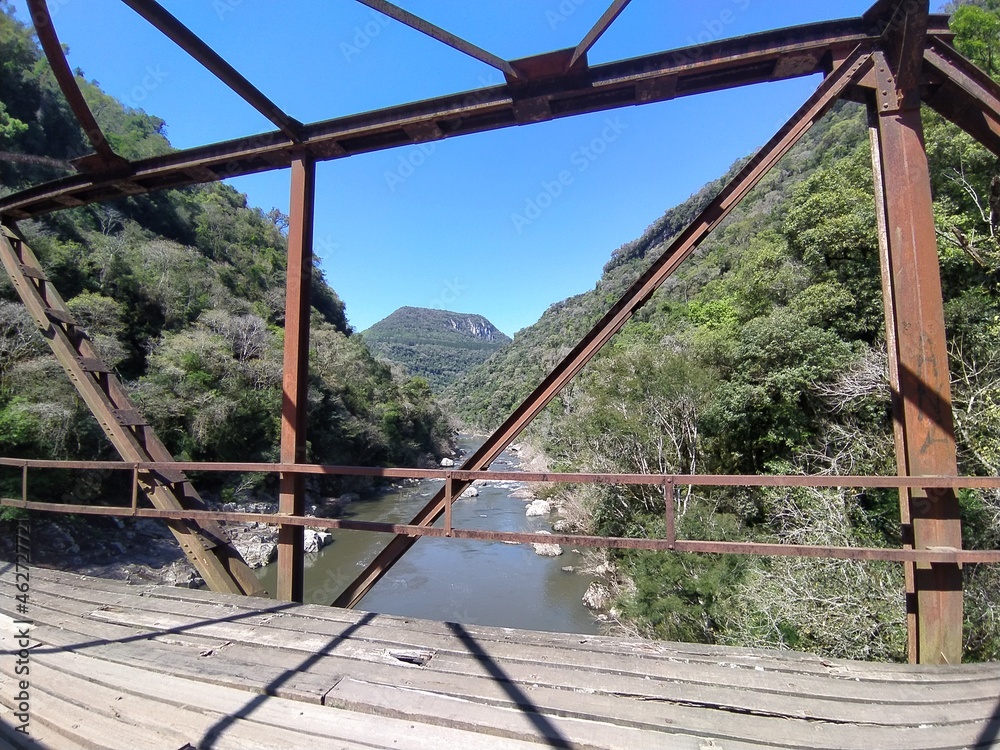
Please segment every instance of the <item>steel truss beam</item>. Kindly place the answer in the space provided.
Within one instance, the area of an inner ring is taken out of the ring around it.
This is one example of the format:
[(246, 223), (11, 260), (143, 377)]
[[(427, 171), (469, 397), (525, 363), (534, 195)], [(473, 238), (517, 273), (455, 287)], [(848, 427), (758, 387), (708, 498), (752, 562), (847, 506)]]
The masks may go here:
[[(878, 230), (878, 238), (886, 336), (886, 344), (891, 406), (893, 419), (895, 456), (898, 476), (906, 476), (907, 458), (904, 407), (901, 399), (899, 346), (897, 333), (895, 276), (890, 272), (891, 264), (887, 227), (885, 183), (882, 160), (880, 156), (880, 139), (877, 108), (871, 92), (872, 101), (868, 102), (869, 135), (873, 169), (875, 206)], [(907, 633), (908, 637), (907, 653), (911, 663), (915, 663), (918, 654), (916, 609), (915, 566), (911, 560), (904, 563), (904, 585), (906, 600)], [(900, 522), (902, 531), (902, 547), (910, 551), (913, 547), (909, 489), (905, 487), (899, 487)]]
[(573, 68), (580, 59), (585, 57), (587, 53), (604, 33), (610, 27), (632, 0), (614, 0), (573, 51), (572, 55), (566, 68), (566, 72)]
[[(124, 461), (135, 464), (151, 461), (172, 462), (173, 458), (131, 401), (118, 380), (103, 362), (55, 288), (45, 275), (36, 257), (15, 231), (3, 225), (0, 229), (0, 259), (18, 294), (77, 390)], [(171, 521), (170, 528), (185, 554), (209, 586), (216, 591), (266, 596), (266, 591), (229, 541), (224, 529), (214, 520), (200, 524), (184, 521)], [(205, 510), (204, 503), (182, 471), (143, 471), (137, 475), (143, 491), (156, 508), (169, 511)]]
[(952, 47), (933, 39), (924, 52), (925, 70), (930, 85), (924, 95), (924, 101), (936, 111), (970, 134), (996, 155), (1000, 157), (1000, 85), (959, 54)]
[(77, 162), (78, 167), (86, 171), (117, 172), (128, 171), (128, 162), (114, 152), (85, 99), (71, 70), (53, 24), (45, 0), (28, 0), (28, 6), (35, 31), (54, 76), (73, 113), (96, 153)]
[(154, 0), (121, 0), (129, 7), (176, 44), (277, 127), (293, 144), (299, 141), (302, 124), (289, 116), (195, 34)]
[[(652, 296), (659, 287), (819, 119), (823, 117), (848, 87), (860, 80), (870, 62), (870, 53), (865, 49), (857, 49), (825, 80), (805, 104), (745, 166), (691, 224), (674, 241), (570, 353), (566, 356), (534, 391), (461, 467), (463, 471), (485, 470), (517, 437), (545, 407)], [(341, 594), (333, 604), (352, 608), (416, 541), (413, 537), (398, 535), (392, 539), (373, 561)], [(411, 521), (411, 525), (431, 526), (447, 508), (445, 492), (441, 489)], [(471, 479), (455, 481), (454, 495), (458, 496), (472, 483)]]
[[(501, 85), (303, 126), (302, 142), (319, 162), (428, 141), (639, 104), (644, 104), (741, 86), (825, 73), (860, 44), (878, 40), (869, 22), (853, 19), (769, 32), (587, 68), (573, 74), (520, 84)], [(74, 175), (38, 185), (0, 199), (0, 214), (14, 219), (31, 218), (64, 208), (70, 200), (75, 206), (116, 199), (124, 196), (289, 167), (296, 153), (285, 134), (278, 131), (135, 161), (127, 181), (102, 175)], [(931, 18), (933, 34), (948, 36), (946, 17)]]
[(504, 73), (508, 78), (517, 78), (518, 74), (507, 61), (385, 0), (357, 0), (358, 2), (379, 12), (445, 44), (452, 48), (489, 65)]

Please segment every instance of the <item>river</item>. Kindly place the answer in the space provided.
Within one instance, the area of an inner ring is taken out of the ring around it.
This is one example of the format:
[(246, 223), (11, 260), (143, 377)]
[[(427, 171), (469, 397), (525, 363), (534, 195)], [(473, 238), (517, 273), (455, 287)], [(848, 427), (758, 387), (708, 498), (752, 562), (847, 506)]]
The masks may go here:
[[(457, 539), (421, 538), (371, 590), (357, 607), (365, 611), (463, 623), (595, 635), (600, 626), (581, 600), (592, 577), (563, 570), (566, 566), (580, 567), (580, 555), (567, 546), (559, 557), (536, 556), (531, 546)], [(328, 605), (388, 541), (390, 535), (331, 529), (335, 541), (319, 552), (305, 556), (305, 601)], [(525, 517), (526, 500), (509, 495), (518, 485), (506, 482), (479, 487), (479, 497), (456, 500), (453, 509), (453, 526), (515, 532), (550, 531), (552, 519)], [(441, 486), (442, 480), (428, 480), (412, 486), (382, 492), (347, 505), (344, 517), (358, 520), (407, 523)], [(499, 470), (517, 470), (518, 457), (506, 451), (493, 466)], [(274, 593), (277, 567), (272, 564), (259, 571), (263, 584)], [(467, 453), (476, 449), (482, 440), (462, 435), (458, 447)]]

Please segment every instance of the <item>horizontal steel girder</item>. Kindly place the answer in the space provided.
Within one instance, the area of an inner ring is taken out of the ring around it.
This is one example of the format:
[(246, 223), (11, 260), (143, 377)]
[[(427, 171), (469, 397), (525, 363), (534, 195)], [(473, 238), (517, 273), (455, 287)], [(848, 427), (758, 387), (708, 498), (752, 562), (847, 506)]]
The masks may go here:
[[(30, 218), (65, 208), (68, 201), (81, 205), (182, 186), (288, 167), (304, 146), (319, 162), (428, 141), (749, 85), (826, 73), (861, 43), (878, 40), (878, 28), (859, 18), (767, 32), (615, 62), (522, 83), (517, 82), (315, 123), (301, 128), (301, 145), (294, 144), (283, 132), (275, 131), (132, 162), (129, 173), (72, 175), (0, 198), (0, 214), (14, 219)], [(947, 17), (932, 17), (930, 34), (948, 37)]]

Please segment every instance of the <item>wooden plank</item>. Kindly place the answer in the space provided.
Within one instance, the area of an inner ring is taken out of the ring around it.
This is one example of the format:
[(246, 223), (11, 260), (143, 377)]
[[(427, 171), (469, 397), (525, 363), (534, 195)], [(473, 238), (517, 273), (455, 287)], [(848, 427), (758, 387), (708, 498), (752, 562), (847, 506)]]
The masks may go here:
[[(328, 705), (369, 713), (382, 721), (388, 718), (410, 721), (429, 721), (442, 727), (462, 729), (492, 736), (491, 742), (505, 738), (533, 742), (551, 747), (566, 747), (584, 750), (632, 750), (636, 748), (668, 747), (672, 749), (711, 747), (707, 737), (696, 737), (667, 729), (654, 733), (592, 721), (539, 715), (521, 710), (481, 705), (466, 701), (411, 690), (370, 685), (357, 680), (345, 679), (327, 697)], [(746, 748), (745, 743), (730, 743), (732, 747)]]
[[(142, 641), (137, 643), (100, 643), (88, 646), (81, 653), (109, 662), (138, 667), (153, 673), (169, 674), (215, 685), (237, 687), (256, 693), (264, 693), (307, 703), (321, 704), (323, 697), (341, 676), (316, 670), (301, 671), (296, 668), (304, 662), (303, 655), (276, 650), (247, 647), (234, 644), (219, 643), (214, 647), (190, 643), (165, 643), (158, 641)], [(47, 645), (72, 651), (84, 639), (84, 635), (67, 630), (42, 626), (33, 629), (33, 637)]]
[[(87, 636), (90, 640), (80, 646), (110, 641), (121, 642), (143, 642), (155, 640), (165, 643), (189, 644), (203, 648), (212, 648), (222, 645), (224, 641), (207, 637), (189, 635), (183, 632), (173, 633), (121, 625), (66, 613), (54, 608), (60, 606), (39, 597), (33, 597), (30, 613), (32, 620), (38, 625), (44, 624), (52, 627), (64, 629)], [(18, 618), (12, 607), (0, 604), (0, 620), (9, 624)]]
[[(70, 743), (97, 750), (107, 749), (109, 740), (113, 738), (118, 748), (182, 748), (187, 740), (181, 735), (173, 731), (154, 727), (138, 727), (125, 721), (119, 721), (96, 712), (89, 707), (65, 699), (56, 689), (64, 683), (61, 674), (39, 665), (38, 671), (32, 663), (31, 720), (43, 726), (49, 734), (55, 733), (68, 739)], [(0, 703), (9, 709), (13, 708), (13, 698), (16, 694), (12, 660), (0, 660)]]
[[(955, 694), (956, 683), (912, 683), (918, 689), (911, 695), (886, 687), (887, 683), (871, 684), (858, 680), (780, 673), (780, 690), (775, 689), (779, 676), (763, 668), (734, 668), (729, 664), (694, 664), (677, 661), (650, 660), (641, 655), (605, 654), (598, 651), (559, 649), (505, 642), (488, 643), (489, 656), (507, 665), (545, 664), (583, 671), (590, 675), (601, 673), (707, 684), (722, 684), (741, 689), (799, 695), (812, 695), (853, 702), (859, 701), (935, 703)], [(368, 623), (356, 626), (316, 621), (304, 623), (285, 612), (267, 624), (251, 627), (244, 623), (213, 623), (203, 619), (204, 614), (110, 609), (94, 611), (93, 617), (111, 622), (151, 628), (163, 627), (176, 628), (191, 626), (194, 632), (251, 643), (257, 638), (273, 646), (287, 645), (295, 649), (306, 643), (311, 649), (327, 648), (349, 628), (351, 643), (377, 644), (381, 647), (417, 648), (460, 658), (469, 654), (469, 649), (454, 636), (427, 635)], [(976, 680), (967, 682), (968, 692), (963, 694), (968, 699), (998, 694), (997, 682)], [(337, 651), (343, 652), (347, 645), (340, 644)]]
[[(641, 654), (645, 658), (672, 661), (681, 660), (749, 667), (765, 666), (770, 671), (835, 675), (848, 679), (919, 682), (954, 679), (961, 682), (990, 677), (1000, 678), (1000, 664), (990, 663), (914, 667), (906, 664), (863, 662), (828, 658), (797, 652), (652, 641), (645, 639), (538, 632), (499, 627), (464, 625), (464, 629), (479, 640), (513, 642), (542, 646), (549, 648), (591, 649), (607, 653)], [(59, 571), (45, 570), (37, 573), (37, 580), (50, 580), (80, 587), (81, 592), (92, 590), (113, 591), (151, 598), (221, 604), (245, 610), (274, 606), (274, 600), (167, 586), (125, 584), (121, 581), (88, 577)], [(407, 630), (447, 636), (452, 631), (447, 623), (393, 615), (377, 614), (371, 623), (387, 626), (404, 626)], [(296, 616), (352, 624), (364, 614), (338, 608), (315, 605), (305, 605), (294, 610)]]
[[(543, 717), (526, 712), (485, 705), (398, 687), (371, 684), (349, 678), (340, 682), (327, 697), (327, 704), (359, 711), (369, 711), (378, 716), (414, 720), (419, 717), (442, 724), (507, 737), (543, 739), (553, 743), (561, 741), (574, 746), (603, 748), (607, 750), (630, 750), (650, 741), (650, 734), (630, 728), (547, 715)], [(762, 727), (753, 727), (750, 743), (818, 750), (869, 750), (874, 747), (891, 747), (900, 750), (942, 750), (975, 745), (983, 727), (977, 724), (942, 727), (909, 728), (858, 726), (770, 719)], [(724, 719), (715, 718), (702, 734), (684, 727), (679, 733), (697, 736), (702, 748), (721, 738), (717, 746), (730, 747), (733, 743), (748, 744), (744, 733), (759, 717), (726, 714)], [(674, 736), (660, 736), (657, 746), (675, 747)]]
[[(516, 706), (509, 691), (488, 674), (474, 676), (467, 673), (476, 663), (464, 662), (452, 675), (390, 663), (358, 662), (336, 654), (324, 657), (311, 665), (324, 674), (305, 674), (295, 671), (308, 656), (238, 644), (224, 645), (207, 657), (196, 649), (166, 648), (150, 642), (133, 645), (114, 645), (88, 648), (86, 654), (107, 660), (224, 685), (237, 686), (315, 703), (345, 675), (363, 676), (367, 682), (408, 687), (496, 705)], [(668, 684), (677, 694), (670, 696), (648, 686), (639, 692), (608, 693), (621, 689), (616, 681), (603, 677), (597, 691), (585, 679), (579, 686), (546, 679), (535, 665), (533, 679), (522, 680), (539, 708), (556, 715), (580, 718), (603, 716), (608, 722), (655, 730), (669, 722), (690, 730), (691, 724), (681, 720), (678, 711), (695, 718), (694, 712), (721, 714), (713, 702), (729, 712), (755, 711), (800, 718), (818, 718), (808, 707), (808, 698), (790, 702), (786, 696), (769, 708), (748, 707), (730, 691), (716, 689), (719, 698)], [(874, 724), (881, 715), (887, 724), (903, 724), (896, 708), (887, 712), (884, 707), (857, 704), (843, 707), (846, 713), (837, 720)], [(976, 713), (970, 703), (959, 704), (960, 713), (946, 718), (951, 722), (981, 720), (991, 715), (995, 701), (990, 701)], [(72, 645), (73, 639), (43, 629), (34, 636), (51, 645)], [(933, 713), (922, 707), (917, 722), (935, 723)], [(719, 722), (719, 718), (697, 722), (703, 728)], [(636, 681), (623, 689), (633, 691), (640, 683)]]
[[(272, 696), (259, 696), (243, 690), (206, 684), (170, 675), (150, 673), (142, 669), (103, 661), (78, 654), (40, 654), (32, 663), (41, 665), (42, 678), (60, 682), (58, 692), (84, 698), (93, 709), (105, 714), (108, 705), (126, 720), (168, 724), (175, 729), (186, 731), (192, 745), (200, 747), (215, 728), (224, 727), (211, 747), (284, 748), (318, 746), (342, 748), (404, 747), (416, 750), (436, 750), (449, 746), (472, 750), (528, 750), (533, 747), (520, 742), (494, 743), (493, 739), (459, 731), (445, 731), (421, 722), (381, 721), (374, 724), (368, 716), (324, 706), (305, 704)], [(154, 701), (145, 696), (158, 696)]]
[[(997, 690), (996, 684), (977, 684), (974, 690), (922, 690), (915, 696), (898, 695), (898, 691), (879, 690), (876, 694), (864, 694), (855, 683), (842, 681), (836, 683), (851, 693), (839, 696), (841, 703), (823, 699), (818, 691), (793, 693), (776, 680), (778, 676), (753, 673), (760, 681), (750, 690), (729, 688), (734, 670), (725, 667), (717, 680), (718, 671), (708, 673), (696, 667), (697, 682), (686, 681), (683, 674), (675, 674), (673, 680), (652, 680), (634, 675), (601, 674), (599, 692), (614, 692), (662, 701), (721, 706), (731, 709), (773, 714), (789, 714), (831, 720), (878, 721), (880, 708), (863, 705), (868, 702), (905, 701), (918, 704), (913, 706), (895, 705), (885, 715), (891, 718), (886, 723), (911, 724), (926, 721), (950, 722), (976, 720), (990, 715)], [(593, 672), (547, 664), (528, 664), (497, 660), (509, 678), (548, 686), (592, 690), (596, 680)], [(393, 644), (365, 641), (358, 643), (350, 641), (337, 645), (336, 656), (370, 664), (396, 664), (387, 654)], [(457, 656), (439, 651), (430, 662), (430, 670), (452, 676), (484, 672), (479, 660), (465, 652)], [(285, 648), (295, 636), (283, 636), (279, 632), (271, 647)], [(340, 673), (359, 674), (359, 664), (339, 664)], [(254, 644), (254, 632), (243, 631), (244, 642)], [(217, 643), (233, 638), (233, 632), (225, 632), (216, 638)], [(202, 650), (208, 650), (201, 637), (194, 642)], [(314, 645), (329, 648), (329, 639)], [(193, 613), (203, 618), (205, 612)]]
[[(102, 661), (73, 654), (46, 655), (40, 654), (32, 657), (31, 670), (34, 685), (39, 685), (44, 692), (64, 702), (86, 710), (86, 723), (105, 723), (103, 748), (110, 738), (115, 738), (115, 746), (135, 748), (199, 746), (201, 739), (209, 735), (214, 725), (222, 723), (224, 727), (212, 747), (270, 748), (295, 746), (302, 738), (297, 732), (268, 730), (240, 719), (220, 722), (221, 717), (205, 710), (201, 704), (202, 688), (197, 682), (187, 681), (182, 685), (177, 684), (179, 700), (166, 710), (163, 694), (154, 689), (150, 694), (158, 697), (154, 700), (129, 692), (124, 683), (128, 677), (137, 677), (134, 673), (124, 674), (116, 680), (108, 681), (100, 679)], [(82, 674), (66, 668), (67, 664), (84, 665), (91, 671)], [(234, 710), (246, 703), (247, 695), (243, 694), (233, 704)], [(0, 667), (7, 677), (7, 668)], [(124, 733), (127, 739), (118, 739)]]
[[(27, 737), (22, 733), (15, 730), (8, 722), (6, 715), (9, 711), (7, 706), (0, 701), (0, 747), (11, 748), (15, 750), (90, 750), (87, 746), (58, 733), (49, 727), (39, 722), (31, 722), (30, 727), (30, 733)], [(0, 678), (0, 685), (2, 685), (4, 678)]]
[[(814, 739), (808, 733), (815, 722), (804, 722), (745, 713), (756, 710), (740, 698), (726, 698), (726, 693), (740, 693), (732, 688), (716, 688), (725, 700), (719, 708), (712, 707), (714, 696), (705, 692), (705, 687), (687, 686), (665, 680), (645, 680), (646, 686), (635, 692), (612, 694), (628, 680), (640, 684), (635, 676), (601, 673), (596, 681), (600, 687), (591, 693), (581, 692), (594, 684), (594, 673), (550, 663), (524, 663), (518, 660), (496, 660), (495, 666), (507, 676), (498, 682), (495, 675), (484, 668), (483, 656), (438, 651), (424, 669), (387, 660), (383, 642), (354, 637), (352, 633), (342, 644), (335, 644), (332, 655), (316, 659), (316, 679), (328, 678), (327, 684), (336, 684), (331, 700), (344, 700), (343, 691), (336, 693), (344, 682), (335, 682), (341, 673), (357, 675), (374, 691), (392, 691), (406, 686), (428, 699), (462, 701), (478, 706), (522, 713), (525, 701), (536, 708), (533, 726), (540, 722), (539, 716), (578, 720), (584, 717), (599, 718), (602, 725), (621, 723), (632, 729), (646, 731), (662, 723), (679, 732), (698, 733), (731, 743), (734, 737), (783, 737), (796, 742), (806, 741), (803, 747), (821, 746), (808, 744)], [(251, 669), (257, 655), (268, 654), (269, 674), (279, 676), (310, 659), (318, 642), (309, 640), (318, 637), (320, 646), (330, 647), (329, 633), (311, 633), (282, 627), (289, 622), (299, 625), (298, 618), (282, 614), (270, 621), (246, 629), (244, 642), (227, 645), (221, 640), (217, 659), (209, 671), (215, 671), (218, 680), (225, 680), (227, 669), (239, 676), (241, 670)], [(260, 616), (268, 613), (240, 611), (233, 607), (211, 607), (203, 601), (188, 601), (141, 596), (130, 591), (97, 593), (77, 590), (75, 595), (140, 606), (156, 605), (184, 609), (197, 609), (186, 616), (128, 610), (133, 613), (161, 619), (173, 617), (194, 628), (187, 647), (174, 649), (158, 644), (156, 656), (136, 660), (146, 668), (160, 657), (168, 664), (173, 660), (167, 655), (187, 652), (182, 659), (190, 679), (198, 679), (198, 671), (207, 661), (193, 656), (205, 617)], [(990, 715), (990, 701), (982, 700), (978, 706), (964, 706), (961, 712), (937, 717), (926, 707), (918, 707), (927, 723), (943, 720), (968, 722), (947, 727), (925, 727), (920, 737), (937, 742), (937, 735), (926, 730), (954, 729), (960, 740), (976, 728), (983, 730), (983, 719)], [(110, 657), (120, 665), (133, 668), (139, 664), (127, 662), (140, 656), (144, 647), (152, 645), (141, 634), (137, 643), (106, 643), (88, 646), (85, 652)], [(71, 599), (75, 612), (93, 607), (94, 623), (86, 614), (62, 615), (86, 626), (115, 627), (134, 634), (136, 629), (101, 620), (108, 612), (96, 608), (110, 605)], [(61, 598), (59, 589), (75, 590), (49, 581), (41, 586), (39, 608), (45, 615), (45, 605), (59, 606)], [(830, 725), (834, 733), (851, 730), (912, 731), (907, 728), (867, 727)], [(899, 722), (899, 716), (887, 716), (901, 710), (899, 706), (881, 707), (887, 715), (885, 723)], [(855, 713), (855, 721), (871, 719), (871, 712), (881, 708), (876, 706)], [(278, 636), (280, 647), (273, 652), (263, 649), (271, 635)], [(847, 743), (839, 734), (835, 740), (837, 746), (850, 747), (853, 735), (847, 734)], [(782, 713), (794, 715), (802, 706), (796, 704)], [(333, 623), (312, 622), (308, 626), (329, 628)], [(377, 703), (364, 710), (382, 712), (384, 707)], [(406, 631), (404, 626), (389, 628), (381, 624), (380, 630)], [(266, 682), (257, 680), (254, 690), (266, 690)], [(487, 644), (485, 658), (491, 660), (493, 644)], [(827, 678), (829, 682), (842, 682), (857, 687), (853, 681)], [(320, 682), (310, 687), (310, 696), (314, 699)], [(773, 721), (782, 727), (782, 734), (774, 735)], [(771, 673), (768, 679), (781, 680), (788, 676)], [(920, 690), (947, 687), (931, 685), (917, 686)], [(507, 732), (510, 728), (504, 725), (489, 731)], [(665, 687), (676, 692), (669, 694), (657, 693)], [(48, 609), (51, 618), (59, 618), (59, 613)], [(950, 693), (951, 700), (961, 699), (962, 695)], [(371, 626), (365, 623), (358, 626), (359, 632)], [(213, 640), (218, 643), (224, 635), (218, 634)], [(467, 674), (478, 666), (479, 674)], [(992, 695), (994, 704), (997, 691), (994, 685)], [(582, 681), (574, 685), (567, 677)], [(721, 736), (719, 726), (729, 733)], [(933, 743), (925, 747), (947, 746)], [(75, 636), (69, 634), (66, 639), (71, 642)], [(751, 671), (727, 669), (728, 672)], [(367, 616), (358, 614), (358, 621)], [(487, 712), (486, 716), (501, 716)]]
[[(891, 716), (896, 723), (920, 723), (941, 704), (949, 705), (955, 713), (939, 716), (940, 721), (972, 720), (991, 710), (993, 698), (1000, 691), (999, 682), (978, 680), (966, 685), (914, 685), (910, 692), (899, 686), (887, 691), (884, 686), (827, 677), (820, 682), (788, 681), (788, 676), (755, 669), (734, 669), (729, 664), (707, 666), (680, 662), (665, 663), (663, 674), (653, 674), (644, 661), (638, 662), (646, 671), (603, 671), (600, 681), (604, 690), (671, 700), (725, 704), (725, 689), (736, 688), (729, 701), (731, 708), (777, 714), (789, 696), (808, 696), (806, 704), (813, 717), (843, 721), (853, 716), (857, 721), (877, 720), (878, 712), (866, 707), (864, 703), (895, 704)], [(72, 605), (82, 616), (93, 610), (96, 619), (149, 626), (170, 624), (177, 629), (181, 624), (235, 616), (243, 626), (269, 625), (267, 638), (272, 647), (286, 647), (299, 638), (302, 631), (284, 632), (296, 619), (249, 611), (234, 616), (228, 608), (221, 612), (203, 604), (176, 602), (166, 607), (158, 605), (149, 610), (135, 609), (141, 620), (123, 614), (132, 607), (145, 607), (156, 603), (147, 597), (103, 593), (92, 595), (99, 602)], [(510, 675), (522, 675), (527, 682), (545, 680), (546, 684), (587, 689), (593, 686), (595, 670), (587, 666), (602, 654), (577, 653), (576, 664), (568, 667), (551, 658), (531, 662), (503, 657), (491, 644), (480, 644)], [(362, 625), (345, 643), (337, 644), (337, 654), (367, 661), (385, 661), (385, 653), (392, 648), (427, 648), (426, 641), (398, 627), (392, 629)], [(482, 670), (477, 660), (452, 634), (448, 641), (438, 638), (430, 668), (454, 674)], [(252, 628), (220, 630), (217, 638), (252, 643), (261, 635)], [(326, 628), (321, 641), (309, 641), (315, 646), (330, 649), (329, 635), (339, 636), (343, 631)], [(55, 586), (54, 593), (70, 602), (74, 589), (46, 583), (41, 590)], [(180, 616), (177, 621), (164, 621), (159, 614)], [(506, 643), (504, 647), (518, 654), (517, 644)], [(691, 697), (695, 689), (704, 693), (701, 698)], [(100, 606), (124, 610), (120, 614)], [(904, 704), (916, 704), (911, 710)]]
[[(942, 690), (937, 696), (922, 695), (922, 705), (893, 704), (872, 708), (863, 707), (866, 702), (878, 702), (878, 697), (862, 697), (857, 694), (858, 686), (846, 683), (845, 688), (855, 690), (851, 698), (842, 698), (844, 706), (828, 701), (825, 707), (808, 692), (792, 691), (773, 681), (760, 679), (756, 689), (740, 689), (729, 686), (706, 695), (711, 685), (712, 676), (699, 675), (702, 685), (670, 685), (654, 680), (616, 680), (613, 675), (561, 669), (543, 664), (519, 664), (497, 660), (494, 667), (512, 680), (520, 680), (525, 684), (540, 684), (556, 689), (572, 686), (598, 693), (612, 689), (601, 686), (617, 682), (621, 693), (635, 699), (703, 705), (732, 711), (836, 721), (877, 722), (880, 715), (889, 723), (914, 726), (936, 722), (950, 725), (962, 721), (977, 721), (992, 715), (997, 688), (995, 684), (977, 685), (982, 690), (976, 695)], [(229, 640), (272, 647), (300, 649), (313, 653), (328, 653), (374, 663), (393, 663), (386, 649), (357, 644), (354, 640), (342, 642), (335, 638), (277, 631), (268, 627), (252, 628), (226, 625), (199, 626), (196, 632), (205, 632)], [(466, 654), (450, 667), (452, 676), (470, 673), (492, 674), (483, 668), (484, 657)], [(436, 671), (448, 669), (447, 658), (438, 653), (429, 662)], [(805, 702), (806, 708), (788, 708), (800, 702)], [(353, 670), (353, 674), (364, 674), (364, 666)], [(94, 614), (102, 617), (107, 614), (102, 611)], [(132, 612), (133, 618), (142, 614)]]

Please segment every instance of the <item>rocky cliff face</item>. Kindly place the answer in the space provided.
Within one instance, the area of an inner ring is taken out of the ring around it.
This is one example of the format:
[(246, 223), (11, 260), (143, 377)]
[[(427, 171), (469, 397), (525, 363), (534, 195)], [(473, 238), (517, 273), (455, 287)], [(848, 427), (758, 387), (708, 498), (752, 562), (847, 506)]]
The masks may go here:
[(451, 329), (459, 333), (470, 335), (474, 338), (484, 341), (505, 343), (510, 340), (484, 317), (477, 315), (457, 315), (449, 317), (447, 321)]

